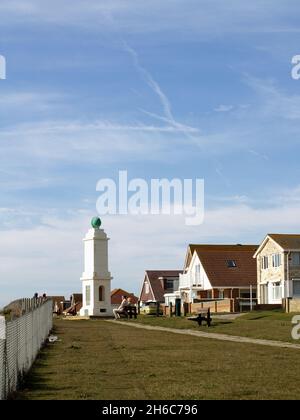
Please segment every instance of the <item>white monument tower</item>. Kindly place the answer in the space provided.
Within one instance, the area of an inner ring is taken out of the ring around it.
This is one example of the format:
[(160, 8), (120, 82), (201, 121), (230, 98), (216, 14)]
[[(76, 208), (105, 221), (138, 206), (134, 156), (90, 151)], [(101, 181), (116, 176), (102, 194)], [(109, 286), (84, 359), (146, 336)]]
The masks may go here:
[(101, 221), (99, 217), (94, 217), (91, 222), (92, 228), (87, 233), (84, 239), (84, 271), (81, 278), (82, 284), (83, 305), (80, 311), (80, 316), (90, 316), (105, 317), (113, 315), (111, 304), (111, 282), (112, 278), (110, 273), (108, 270), (108, 241), (109, 239), (103, 229), (100, 229)]

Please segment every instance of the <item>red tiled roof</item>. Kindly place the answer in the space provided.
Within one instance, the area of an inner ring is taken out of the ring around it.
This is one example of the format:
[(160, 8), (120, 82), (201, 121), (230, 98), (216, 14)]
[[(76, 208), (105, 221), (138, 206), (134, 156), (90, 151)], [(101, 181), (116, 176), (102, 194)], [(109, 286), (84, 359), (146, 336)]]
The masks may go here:
[(122, 296), (124, 296), (124, 295), (131, 298), (131, 303), (136, 304), (138, 301), (138, 297), (137, 297), (132, 293), (130, 293), (120, 288), (116, 289), (113, 289), (111, 292), (111, 304), (120, 304), (122, 300)]
[(183, 272), (182, 270), (147, 270), (146, 272), (146, 276), (147, 276), (154, 296), (154, 300), (162, 302), (164, 302), (164, 295), (166, 292), (163, 287), (163, 285), (160, 279), (160, 277), (165, 278), (163, 279), (178, 277), (179, 279), (179, 274)]
[[(252, 257), (258, 247), (258, 245), (190, 245), (192, 253), (196, 252), (213, 287), (245, 287), (251, 285), (256, 286), (257, 282), (257, 271), (256, 260)], [(228, 260), (234, 260), (236, 264), (236, 267), (228, 267)]]

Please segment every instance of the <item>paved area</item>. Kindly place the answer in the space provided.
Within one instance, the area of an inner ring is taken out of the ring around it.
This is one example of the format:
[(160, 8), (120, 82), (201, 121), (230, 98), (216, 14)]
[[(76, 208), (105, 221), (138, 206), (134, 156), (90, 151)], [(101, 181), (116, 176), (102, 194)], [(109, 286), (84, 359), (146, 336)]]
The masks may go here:
[(203, 338), (212, 339), (222, 341), (226, 341), (259, 345), (300, 350), (300, 344), (295, 344), (287, 342), (275, 341), (271, 340), (257, 339), (246, 337), (229, 335), (225, 334), (212, 333), (201, 331), (192, 330), (186, 329), (179, 329), (154, 326), (151, 326), (143, 324), (126, 322), (115, 320), (108, 320), (105, 322), (117, 323), (126, 327), (130, 327), (135, 328), (149, 330), (166, 332), (170, 332), (176, 334), (189, 335), (198, 337)]

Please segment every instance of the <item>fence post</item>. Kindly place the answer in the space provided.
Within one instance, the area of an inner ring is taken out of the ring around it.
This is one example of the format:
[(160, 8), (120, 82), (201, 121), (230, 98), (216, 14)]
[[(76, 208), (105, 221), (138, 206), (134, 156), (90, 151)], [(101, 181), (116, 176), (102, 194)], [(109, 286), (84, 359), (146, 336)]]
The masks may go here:
[(159, 317), (160, 313), (160, 303), (158, 300), (156, 303), (156, 316)]
[(173, 316), (172, 309), (172, 302), (169, 302), (169, 317), (172, 317)]

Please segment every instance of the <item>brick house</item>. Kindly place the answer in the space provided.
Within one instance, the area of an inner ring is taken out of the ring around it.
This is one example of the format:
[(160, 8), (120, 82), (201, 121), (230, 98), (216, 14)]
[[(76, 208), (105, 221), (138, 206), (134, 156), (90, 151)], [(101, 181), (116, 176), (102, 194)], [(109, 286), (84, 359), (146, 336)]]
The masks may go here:
[(263, 241), (255, 253), (254, 258), (256, 259), (257, 267), (258, 302), (261, 304), (281, 304), (284, 298), (300, 299), (300, 234), (268, 234)]
[(54, 312), (55, 308), (60, 310), (58, 311), (61, 313), (65, 310), (67, 306), (65, 304), (66, 301), (64, 296), (46, 296), (49, 297), (47, 298), (52, 300), (53, 310)]
[(135, 305), (137, 304), (139, 299), (132, 293), (130, 293), (120, 288), (116, 288), (111, 291), (111, 303), (113, 307), (117, 307), (121, 304), (122, 298), (122, 296), (126, 296), (131, 298), (131, 303)]
[(167, 293), (172, 293), (178, 289), (179, 281), (179, 276), (182, 270), (147, 270), (145, 273), (144, 280), (142, 284), (140, 296), (140, 300), (143, 304), (148, 301), (154, 301), (164, 303), (165, 299), (164, 295)]
[(255, 300), (256, 296), (257, 279), (256, 264), (253, 260), (253, 256), (259, 245), (198, 245), (193, 244), (188, 246), (185, 261), (183, 273), (179, 275), (179, 286), (175, 296), (180, 297), (183, 302), (190, 303), (196, 303), (203, 300), (226, 299), (233, 299), (238, 300), (240, 305), (244, 305), (249, 306), (251, 296), (251, 301)]

